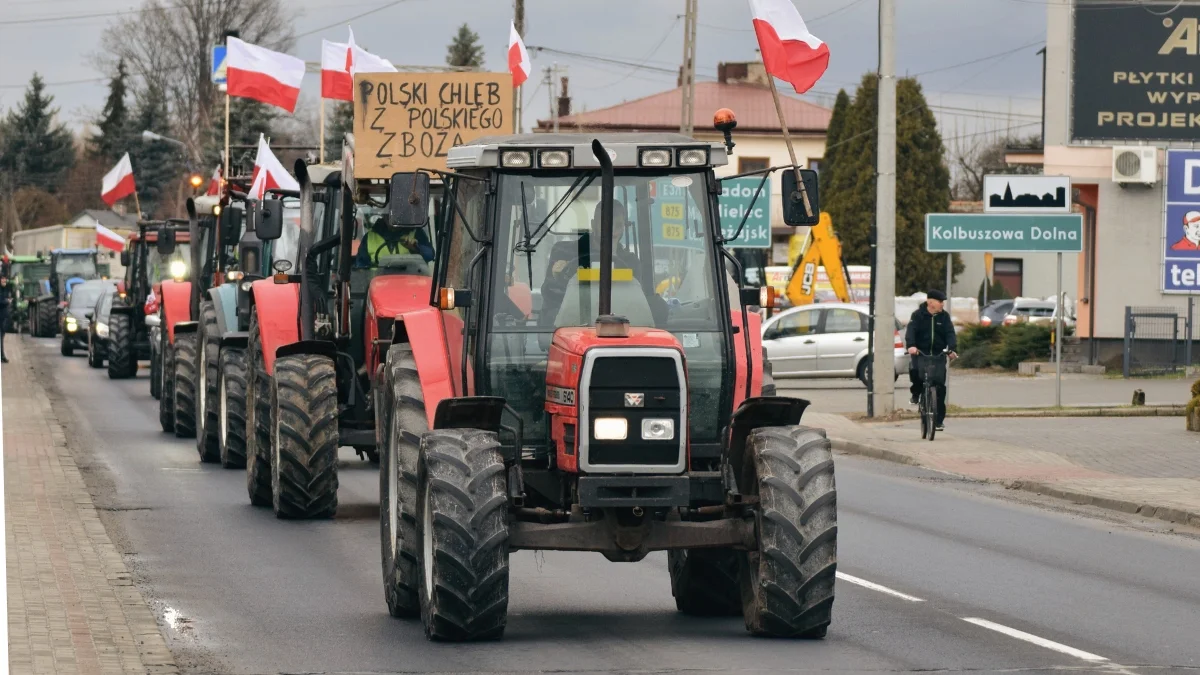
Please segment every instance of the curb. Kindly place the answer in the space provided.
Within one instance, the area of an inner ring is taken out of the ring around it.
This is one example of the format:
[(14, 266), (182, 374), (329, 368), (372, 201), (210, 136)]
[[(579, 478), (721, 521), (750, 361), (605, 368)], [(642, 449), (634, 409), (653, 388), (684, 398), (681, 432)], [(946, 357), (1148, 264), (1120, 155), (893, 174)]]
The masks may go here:
[[(1036, 481), (1014, 480), (988, 480), (942, 471), (965, 479), (999, 484), (1009, 489), (1018, 489), (1083, 505), (1089, 505), (1109, 510), (1200, 528), (1200, 513), (1181, 509), (1100, 496)], [(929, 469), (912, 456), (874, 445), (834, 437), (831, 442), (834, 449), (845, 453), (869, 457), (890, 462)]]
[(949, 418), (994, 418), (1044, 417), (1182, 417), (1186, 415), (1184, 406), (1138, 406), (1136, 407), (1058, 408), (1036, 409), (1018, 409), (1010, 411), (972, 411), (968, 409), (946, 413)]

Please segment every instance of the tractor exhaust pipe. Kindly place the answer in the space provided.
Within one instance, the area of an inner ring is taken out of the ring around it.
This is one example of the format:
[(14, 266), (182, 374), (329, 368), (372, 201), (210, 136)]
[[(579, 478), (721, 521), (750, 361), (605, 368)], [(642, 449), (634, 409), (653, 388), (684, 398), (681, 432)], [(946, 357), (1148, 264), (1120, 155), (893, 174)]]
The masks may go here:
[[(198, 212), (193, 198), (188, 198), (186, 205), (188, 216), (188, 227), (190, 246), (190, 258), (189, 262), (191, 283), (189, 300), (190, 316), (194, 319), (199, 319), (199, 311), (201, 295), (200, 283), (202, 270), (203, 252), (199, 243), (201, 239), (199, 229)], [(172, 224), (168, 221), (163, 227), (172, 228)]]
[(310, 261), (309, 253), (314, 243), (314, 225), (312, 216), (313, 200), (313, 186), (307, 170), (307, 164), (301, 159), (294, 164), (294, 172), (300, 186), (300, 227), (298, 253), (298, 272), (300, 280), (299, 329), (301, 340), (312, 340), (314, 331), (314, 300), (308, 277)]
[(598, 317), (596, 322), (597, 334), (601, 337), (625, 337), (628, 333), (628, 322), (626, 318), (613, 315), (611, 303), (612, 290), (613, 242), (613, 208), (615, 185), (613, 164), (609, 154), (598, 139), (592, 141), (592, 150), (601, 167), (600, 258)]

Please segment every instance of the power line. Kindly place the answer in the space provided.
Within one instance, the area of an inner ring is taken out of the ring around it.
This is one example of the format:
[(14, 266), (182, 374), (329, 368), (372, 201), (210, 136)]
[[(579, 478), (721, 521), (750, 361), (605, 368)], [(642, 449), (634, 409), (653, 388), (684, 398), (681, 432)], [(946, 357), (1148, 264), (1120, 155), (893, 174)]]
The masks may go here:
[[(848, 4), (821, 15), (805, 20), (805, 24), (814, 24), (826, 18), (845, 11), (865, 2), (865, 0), (854, 0)], [(749, 33), (754, 33), (753, 29), (734, 28), (701, 23), (700, 26), (710, 29), (728, 32)]]
[[(67, 86), (72, 85), (107, 82), (108, 78), (93, 78), (79, 80), (56, 82), (49, 82), (43, 83), (43, 86), (48, 87)], [(29, 82), (20, 84), (8, 84), (0, 85), (0, 89), (24, 89), (28, 87)]]
[(934, 73), (955, 69), (982, 62), (1007, 56), (1026, 49), (1043, 44), (1045, 42), (1040, 40), (1032, 43), (999, 53), (952, 65), (912, 74), (911, 77), (917, 77)]
[(370, 10), (320, 27), (294, 36), (298, 38), (306, 37), (325, 30), (347, 24), (350, 22), (395, 6), (410, 0), (394, 0)]

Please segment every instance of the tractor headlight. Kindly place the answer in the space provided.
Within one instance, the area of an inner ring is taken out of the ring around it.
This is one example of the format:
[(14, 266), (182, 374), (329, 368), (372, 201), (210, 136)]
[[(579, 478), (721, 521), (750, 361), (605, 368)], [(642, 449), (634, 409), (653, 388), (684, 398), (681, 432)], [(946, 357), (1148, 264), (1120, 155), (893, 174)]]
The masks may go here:
[(109, 330), (107, 325), (103, 323), (97, 323), (96, 328), (96, 332), (98, 336), (103, 338), (107, 338), (109, 334)]
[(231, 270), (226, 273), (226, 279), (233, 282), (240, 281), (244, 277), (244, 273), (240, 271), (236, 270)]
[(181, 260), (175, 260), (170, 263), (169, 268), (170, 275), (177, 281), (181, 280), (187, 274), (187, 265)]
[(641, 438), (644, 440), (673, 440), (675, 436), (674, 423), (674, 419), (643, 419), (641, 427)]
[(641, 151), (640, 158), (640, 165), (643, 167), (664, 167), (671, 165), (671, 154), (670, 150), (653, 149)]
[(593, 434), (596, 440), (626, 440), (628, 433), (628, 423), (626, 419), (622, 418), (595, 418), (593, 425)]
[(252, 287), (252, 282), (248, 281), (243, 281), (240, 286), (241, 292), (250, 292)]
[(508, 151), (501, 154), (501, 163), (504, 168), (528, 168), (532, 165), (531, 158), (531, 153), (523, 151)]
[(707, 151), (703, 149), (683, 149), (679, 151), (678, 162), (680, 166), (702, 166), (708, 163)]

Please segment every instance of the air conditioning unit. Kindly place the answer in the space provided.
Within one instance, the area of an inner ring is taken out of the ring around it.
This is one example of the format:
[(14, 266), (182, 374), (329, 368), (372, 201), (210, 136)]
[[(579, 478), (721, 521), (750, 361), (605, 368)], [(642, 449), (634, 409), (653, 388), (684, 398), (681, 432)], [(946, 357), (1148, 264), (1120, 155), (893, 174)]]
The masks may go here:
[(1158, 153), (1156, 147), (1148, 146), (1114, 146), (1112, 158), (1112, 179), (1114, 183), (1123, 184), (1137, 184), (1150, 185), (1156, 183), (1158, 179)]

